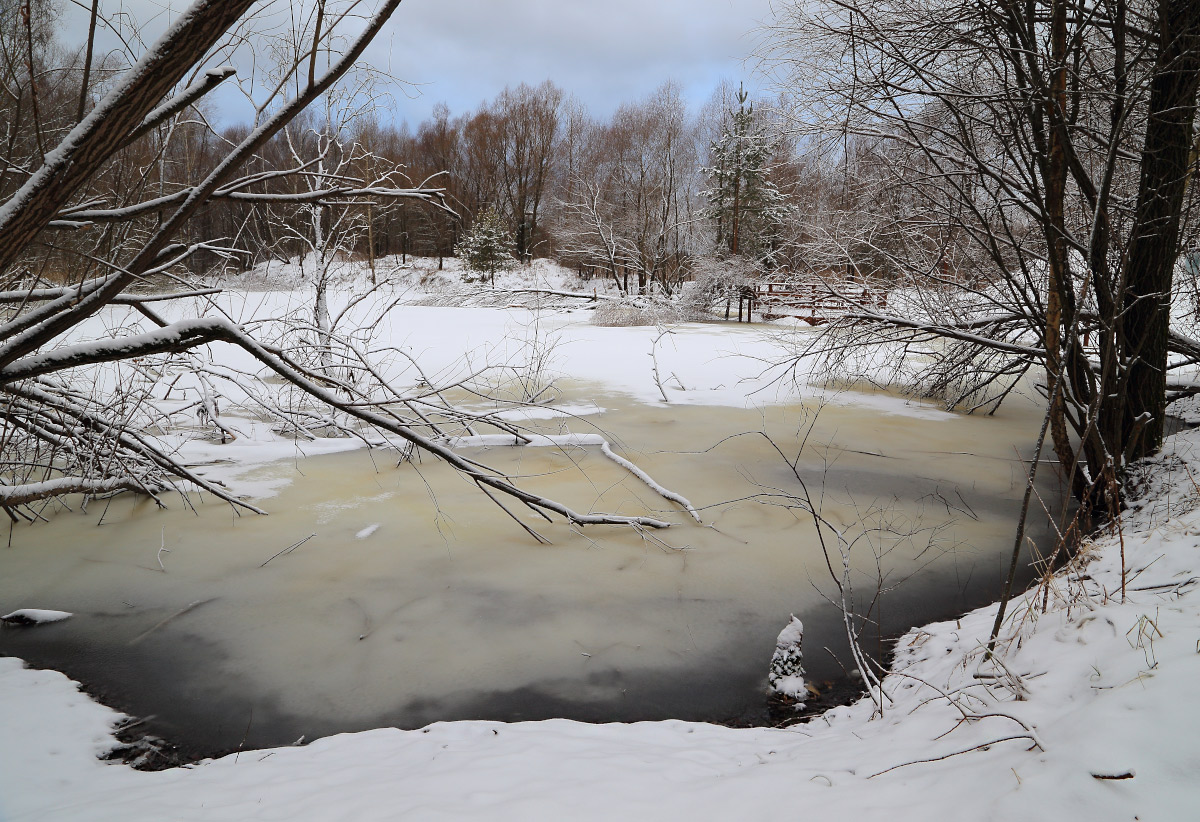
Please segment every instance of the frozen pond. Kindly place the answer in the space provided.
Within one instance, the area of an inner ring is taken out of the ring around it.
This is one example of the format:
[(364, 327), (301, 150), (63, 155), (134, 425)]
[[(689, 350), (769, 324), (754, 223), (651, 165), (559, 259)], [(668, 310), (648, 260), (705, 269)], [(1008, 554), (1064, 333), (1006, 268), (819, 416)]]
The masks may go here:
[[(834, 655), (850, 668), (837, 611), (822, 598), (836, 592), (808, 515), (778, 504), (800, 489), (789, 465), (757, 431), (766, 431), (790, 458), (808, 433), (798, 468), (832, 524), (846, 527), (864, 518), (889, 528), (853, 548), (859, 591), (870, 598), (877, 587), (877, 552), (889, 589), (881, 609), (885, 634), (995, 598), (1024, 478), (1019, 457), (1028, 457), (1042, 415), (1017, 398), (994, 417), (882, 412), (870, 398), (849, 393), (821, 409), (803, 405), (745, 409), (693, 405), (649, 406), (576, 383), (564, 399), (594, 402), (607, 411), (565, 423), (576, 434), (604, 430), (619, 452), (701, 509), (704, 528), (592, 448), (493, 448), (469, 453), (522, 476), (522, 484), (579, 508), (625, 513), (659, 512), (679, 525), (651, 535), (611, 526), (580, 529), (526, 519), (554, 543), (538, 545), (473, 486), (432, 460), (396, 467), (394, 453), (362, 451), (269, 464), (256, 477), (291, 480), (264, 503), (273, 516), (238, 515), (220, 503), (163, 512), (130, 497), (12, 531), (10, 548), (0, 548), (0, 603), (73, 611), (76, 618), (32, 630), (0, 630), (0, 651), (82, 678), (112, 705), (154, 718), (149, 728), (194, 752), (275, 745), (335, 732), (463, 718), (532, 719), (559, 716), (598, 721), (676, 718), (737, 722), (765, 721), (765, 674), (776, 634), (793, 612), (805, 620), (808, 678), (818, 683), (845, 676)], [(557, 434), (563, 421), (542, 423)]]

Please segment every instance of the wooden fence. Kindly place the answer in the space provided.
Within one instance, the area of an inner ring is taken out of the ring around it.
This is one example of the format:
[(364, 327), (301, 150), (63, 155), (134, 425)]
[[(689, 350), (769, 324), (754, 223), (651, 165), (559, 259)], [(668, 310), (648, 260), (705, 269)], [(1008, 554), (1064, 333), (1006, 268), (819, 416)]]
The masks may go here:
[[(884, 310), (887, 305), (887, 290), (879, 284), (853, 280), (832, 281), (817, 279), (806, 280), (762, 281), (744, 290), (744, 298), (750, 302), (750, 310), (757, 309), (765, 320), (789, 316), (796, 317), (812, 325), (824, 324), (856, 310)], [(741, 316), (741, 300), (739, 300), (739, 320)]]

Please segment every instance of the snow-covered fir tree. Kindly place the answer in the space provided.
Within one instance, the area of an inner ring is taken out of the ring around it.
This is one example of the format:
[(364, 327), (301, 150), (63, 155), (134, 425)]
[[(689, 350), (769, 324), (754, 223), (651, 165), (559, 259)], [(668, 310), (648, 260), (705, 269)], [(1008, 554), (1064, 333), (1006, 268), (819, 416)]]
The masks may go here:
[(788, 212), (787, 198), (771, 180), (771, 160), (777, 144), (758, 121), (745, 88), (739, 88), (736, 110), (731, 110), (723, 135), (710, 146), (712, 165), (704, 169), (710, 186), (705, 194), (708, 204), (705, 214), (716, 223), (718, 249), (727, 249), (729, 253), (751, 258), (769, 267), (778, 248), (781, 231)]
[(488, 208), (474, 223), (471, 229), (456, 246), (456, 253), (463, 261), (465, 268), (464, 279), (472, 280), (471, 274), (478, 275), (479, 280), (488, 279), (494, 287), (494, 273), (514, 267), (516, 262), (513, 256), (514, 241), (512, 235), (500, 214), (493, 208)]

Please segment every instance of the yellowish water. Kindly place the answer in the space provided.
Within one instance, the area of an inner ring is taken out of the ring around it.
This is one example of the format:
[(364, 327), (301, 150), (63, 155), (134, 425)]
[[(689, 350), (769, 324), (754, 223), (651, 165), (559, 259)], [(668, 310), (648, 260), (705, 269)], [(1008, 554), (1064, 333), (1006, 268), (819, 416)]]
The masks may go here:
[[(606, 431), (619, 452), (700, 508), (705, 528), (593, 449), (501, 448), (473, 451), (471, 455), (522, 477), (521, 484), (584, 510), (661, 514), (678, 525), (652, 534), (612, 526), (578, 528), (525, 516), (552, 544), (537, 544), (473, 486), (436, 461), (396, 467), (391, 454), (358, 452), (264, 466), (254, 476), (291, 478), (290, 484), (264, 503), (271, 516), (239, 516), (222, 503), (160, 512), (141, 500), (117, 498), (105, 512), (59, 513), (50, 524), (15, 528), (9, 548), (0, 548), (0, 606), (56, 608), (76, 613), (73, 620), (29, 630), (0, 632), (0, 650), (83, 677), (121, 707), (158, 716), (156, 728), (206, 750), (292, 741), (298, 735), (474, 716), (505, 719), (563, 715), (595, 720), (663, 717), (753, 719), (761, 712), (763, 682), (775, 635), (793, 612), (808, 622), (808, 668), (816, 680), (841, 673), (823, 646), (845, 659), (836, 612), (822, 597), (836, 592), (809, 515), (788, 505), (801, 488), (788, 461), (808, 438), (797, 468), (828, 521), (858, 539), (851, 553), (858, 591), (873, 596), (880, 567), (892, 591), (882, 614), (893, 629), (994, 597), (999, 588), (1001, 559), (1010, 549), (1024, 467), (1041, 415), (1018, 400), (994, 417), (915, 417), (858, 408), (848, 393), (836, 405), (772, 407), (762, 410), (685, 406), (647, 407), (619, 397), (592, 397), (608, 412), (566, 424), (572, 432)], [(854, 525), (864, 520), (888, 526), (872, 536)]]

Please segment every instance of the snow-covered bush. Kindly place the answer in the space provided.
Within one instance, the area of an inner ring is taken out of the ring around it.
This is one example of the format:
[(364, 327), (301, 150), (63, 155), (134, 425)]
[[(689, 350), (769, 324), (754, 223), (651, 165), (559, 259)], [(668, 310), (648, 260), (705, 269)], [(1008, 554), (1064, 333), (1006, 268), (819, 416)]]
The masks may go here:
[(694, 261), (692, 268), (693, 281), (681, 290), (679, 301), (682, 309), (687, 313), (698, 316), (710, 315), (713, 310), (722, 308), (731, 301), (737, 300), (741, 290), (751, 283), (760, 273), (759, 267), (752, 261), (742, 257), (702, 257)]
[(802, 646), (804, 630), (802, 621), (793, 615), (788, 623), (778, 636), (768, 675), (768, 682), (773, 692), (781, 696), (799, 701), (802, 705), (807, 692), (804, 678)]
[(688, 319), (682, 305), (677, 301), (661, 297), (642, 297), (636, 299), (604, 301), (597, 306), (592, 315), (592, 325), (614, 327), (635, 326), (669, 325)]

